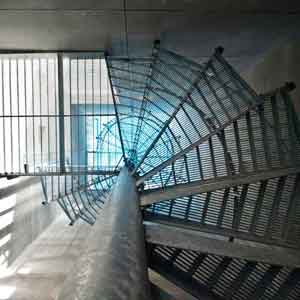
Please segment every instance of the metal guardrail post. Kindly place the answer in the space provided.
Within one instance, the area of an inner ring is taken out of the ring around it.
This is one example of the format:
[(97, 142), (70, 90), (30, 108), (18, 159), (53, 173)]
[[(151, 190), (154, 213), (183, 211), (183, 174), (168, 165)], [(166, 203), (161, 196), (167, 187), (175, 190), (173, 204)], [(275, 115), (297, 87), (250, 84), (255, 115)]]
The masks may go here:
[(58, 94), (59, 103), (58, 107), (59, 111), (59, 150), (60, 168), (60, 172), (64, 174), (66, 170), (65, 165), (65, 144), (64, 119), (64, 93), (63, 62), (63, 58), (62, 54), (59, 53), (57, 57), (58, 61), (58, 90), (59, 96)]

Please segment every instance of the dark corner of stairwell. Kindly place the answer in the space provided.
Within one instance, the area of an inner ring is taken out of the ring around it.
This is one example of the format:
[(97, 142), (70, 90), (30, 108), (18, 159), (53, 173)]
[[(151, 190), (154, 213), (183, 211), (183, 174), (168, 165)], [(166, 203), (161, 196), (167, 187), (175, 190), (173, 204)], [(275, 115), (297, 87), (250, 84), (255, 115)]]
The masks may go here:
[(225, 49), (224, 48), (223, 46), (219, 46), (215, 48), (215, 52), (221, 55), (223, 54)]

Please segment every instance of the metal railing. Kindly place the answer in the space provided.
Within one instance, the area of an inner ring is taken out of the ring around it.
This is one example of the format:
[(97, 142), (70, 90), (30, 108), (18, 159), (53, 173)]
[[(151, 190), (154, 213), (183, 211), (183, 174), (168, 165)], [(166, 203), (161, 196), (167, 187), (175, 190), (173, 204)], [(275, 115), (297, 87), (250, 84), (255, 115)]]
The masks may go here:
[[(116, 118), (113, 108), (111, 89), (103, 53), (81, 53), (36, 53), (0, 54), (0, 176), (38, 175), (43, 171), (66, 174), (67, 165), (71, 166), (72, 172), (82, 172), (77, 166), (85, 166), (91, 174), (95, 169), (95, 175), (99, 169), (95, 162), (88, 164), (86, 155), (88, 140), (91, 141), (89, 150), (96, 150), (96, 145), (94, 119), (98, 120), (101, 128), (113, 118)], [(108, 133), (109, 138), (117, 143), (121, 143), (119, 137), (114, 137), (112, 133)], [(103, 151), (110, 152), (107, 144), (106, 148), (102, 147)], [(114, 164), (107, 169), (114, 169)]]

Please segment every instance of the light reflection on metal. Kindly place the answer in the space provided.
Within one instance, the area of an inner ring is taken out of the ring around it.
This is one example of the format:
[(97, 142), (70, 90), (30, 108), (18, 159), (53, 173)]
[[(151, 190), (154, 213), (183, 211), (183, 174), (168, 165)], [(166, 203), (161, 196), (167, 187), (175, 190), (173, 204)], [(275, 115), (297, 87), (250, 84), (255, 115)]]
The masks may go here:
[(98, 219), (92, 228), (91, 232), (86, 242), (86, 247), (84, 251), (81, 255), (78, 263), (64, 284), (62, 291), (58, 298), (60, 300), (94, 300), (103, 299), (126, 300), (150, 300), (150, 290), (146, 264), (145, 242), (138, 196), (135, 186), (135, 181), (126, 168), (123, 168), (119, 175), (111, 193), (105, 203), (103, 209), (103, 214)]

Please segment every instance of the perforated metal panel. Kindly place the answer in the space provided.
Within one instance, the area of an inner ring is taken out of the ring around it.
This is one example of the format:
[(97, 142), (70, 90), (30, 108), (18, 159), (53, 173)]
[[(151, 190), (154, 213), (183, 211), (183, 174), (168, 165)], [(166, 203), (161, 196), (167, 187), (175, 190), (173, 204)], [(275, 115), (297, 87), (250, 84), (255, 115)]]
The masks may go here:
[(292, 280), (299, 280), (299, 269), (294, 269), (238, 259), (201, 253), (152, 244), (149, 244), (151, 252), (149, 256), (151, 268), (165, 275), (166, 268), (171, 276), (166, 275), (170, 280), (178, 274), (178, 278), (185, 280), (193, 284), (194, 289), (187, 290), (193, 295), (198, 296), (197, 287), (206, 290), (207, 295), (211, 295), (215, 299), (244, 299), (242, 300), (259, 299), (263, 300), (270, 299), (298, 299), (299, 289), (297, 285), (292, 284)]
[[(198, 65), (183, 58), (165, 49), (157, 49), (157, 53), (154, 57), (153, 70), (150, 82), (145, 92), (145, 115), (155, 107), (158, 106), (165, 109), (160, 115), (160, 118), (164, 123), (159, 134), (155, 137), (153, 141), (149, 141), (147, 150), (139, 162), (137, 166), (141, 174), (147, 174), (151, 168), (158, 167), (159, 163), (151, 165), (147, 164), (147, 156), (157, 151), (155, 146), (164, 132), (169, 132), (172, 136), (172, 140), (175, 150), (175, 154), (186, 152), (193, 144), (199, 144), (210, 137), (216, 130), (224, 128), (243, 113), (261, 101), (261, 100), (234, 71), (223, 58), (219, 49), (215, 53), (205, 65)], [(166, 161), (162, 160), (160, 164)]]
[(232, 175), (268, 170), (274, 168), (284, 168), (299, 165), (300, 161), (300, 146), (299, 123), (288, 99), (277, 93), (272, 96), (265, 96), (263, 104), (258, 106), (257, 110), (253, 110), (245, 114), (224, 129), (199, 145), (194, 147), (188, 152), (179, 157), (170, 164), (145, 181), (145, 189), (166, 186), (175, 184), (175, 178), (177, 183), (183, 183)]

